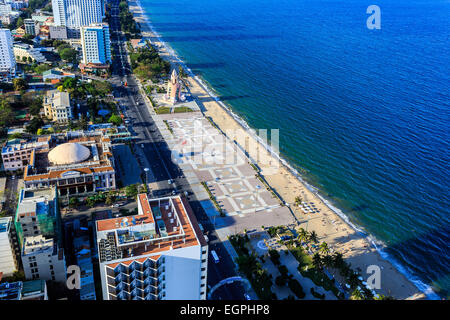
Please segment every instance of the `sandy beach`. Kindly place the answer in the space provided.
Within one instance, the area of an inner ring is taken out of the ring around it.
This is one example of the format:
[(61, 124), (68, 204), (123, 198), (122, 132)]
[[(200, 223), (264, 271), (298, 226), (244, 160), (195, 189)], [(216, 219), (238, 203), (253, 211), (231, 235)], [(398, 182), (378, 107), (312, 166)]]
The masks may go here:
[[(301, 227), (307, 230), (316, 232), (320, 242), (326, 241), (331, 249), (342, 253), (347, 262), (351, 263), (352, 268), (360, 271), (364, 279), (371, 275), (366, 273), (367, 267), (371, 265), (379, 266), (381, 270), (381, 289), (375, 291), (381, 294), (390, 295), (398, 299), (422, 299), (426, 296), (397, 269), (388, 261), (383, 259), (380, 254), (369, 241), (342, 218), (329, 206), (325, 203), (323, 199), (296, 176), (292, 170), (279, 162), (278, 158), (271, 155), (240, 122), (236, 120), (233, 116), (225, 107), (209, 94), (203, 84), (190, 75), (185, 80), (191, 93), (197, 100), (203, 108), (204, 115), (211, 118), (220, 129), (225, 132), (232, 130), (237, 133), (228, 138), (235, 140), (248, 152), (250, 157), (261, 170), (261, 174), (276, 192), (292, 209)], [(140, 23), (143, 36), (159, 46), (161, 55), (174, 63), (179, 63), (164, 46), (146, 23), (145, 15), (140, 7), (139, 2), (129, 1), (130, 11), (134, 14), (136, 21)], [(305, 214), (299, 207), (294, 205), (297, 195), (315, 211)]]

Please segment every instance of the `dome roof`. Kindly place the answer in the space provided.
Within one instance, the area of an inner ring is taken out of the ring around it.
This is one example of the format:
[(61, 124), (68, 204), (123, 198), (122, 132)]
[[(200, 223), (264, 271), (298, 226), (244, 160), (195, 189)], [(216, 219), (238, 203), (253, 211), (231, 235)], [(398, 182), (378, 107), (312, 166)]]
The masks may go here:
[(60, 145), (59, 145), (51, 150), (48, 155), (48, 158), (51, 163), (61, 165), (65, 164), (69, 164), (81, 162), (89, 158), (90, 154), (90, 150), (86, 147), (77, 143), (65, 143)]

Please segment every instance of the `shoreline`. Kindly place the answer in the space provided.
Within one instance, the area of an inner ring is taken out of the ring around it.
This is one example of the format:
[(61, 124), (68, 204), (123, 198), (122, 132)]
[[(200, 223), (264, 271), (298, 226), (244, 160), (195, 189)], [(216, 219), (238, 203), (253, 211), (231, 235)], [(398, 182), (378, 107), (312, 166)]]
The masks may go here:
[[(321, 214), (307, 215), (301, 215), (297, 207), (291, 206), (298, 220), (302, 222), (299, 226), (310, 230), (314, 230), (318, 233), (320, 241), (325, 241), (333, 248), (339, 247), (338, 251), (344, 254), (344, 258), (351, 263), (354, 269), (360, 267), (363, 271), (368, 265), (375, 264), (381, 266), (381, 270), (389, 270), (389, 272), (382, 272), (382, 288), (376, 292), (393, 296), (397, 299), (440, 299), (430, 286), (410, 274), (409, 270), (384, 250), (384, 244), (350, 221), (347, 215), (330, 201), (320, 194), (320, 190), (307, 182), (292, 165), (281, 156), (273, 152), (270, 147), (254, 134), (254, 130), (245, 121), (232, 111), (232, 107), (228, 106), (217, 97), (212, 88), (208, 87), (208, 83), (193, 73), (191, 69), (179, 58), (175, 51), (162, 41), (161, 37), (154, 29), (139, 0), (129, 1), (130, 10), (140, 25), (143, 38), (151, 39), (151, 43), (156, 43), (160, 46), (158, 50), (162, 57), (173, 63), (180, 64), (187, 72), (188, 76), (186, 80), (189, 84), (189, 89), (194, 97), (200, 101), (206, 97), (212, 98), (214, 101), (201, 102), (204, 108), (203, 114), (210, 117), (218, 126), (222, 130), (241, 128), (245, 131), (246, 139), (255, 141), (264, 148), (269, 158), (280, 162), (279, 172), (271, 175), (266, 173), (270, 168), (263, 167), (249, 155), (249, 160), (258, 165), (261, 174), (275, 191), (287, 202), (292, 204), (294, 196), (301, 194), (302, 198), (319, 203)], [(345, 235), (329, 235), (329, 228), (320, 228), (320, 223), (313, 227), (308, 228), (309, 224), (318, 223), (311, 220), (321, 218), (328, 220), (335, 218), (342, 221), (335, 224), (335, 220), (331, 220), (332, 228), (337, 226), (341, 227), (341, 222), (347, 226), (345, 230), (347, 235), (344, 241)], [(383, 282), (389, 284), (383, 289)], [(248, 149), (238, 145), (243, 150), (248, 151)], [(288, 189), (284, 194), (282, 189)], [(364, 257), (360, 254), (364, 250)], [(352, 256), (355, 252), (358, 256)], [(326, 214), (321, 211), (328, 211)], [(232, 141), (234, 137), (229, 137)]]

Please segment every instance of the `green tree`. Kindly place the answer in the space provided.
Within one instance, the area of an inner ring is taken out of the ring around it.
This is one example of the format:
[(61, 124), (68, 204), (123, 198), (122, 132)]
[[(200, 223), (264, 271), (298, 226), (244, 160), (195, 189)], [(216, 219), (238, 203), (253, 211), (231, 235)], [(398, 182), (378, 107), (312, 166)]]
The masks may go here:
[(136, 197), (138, 193), (137, 184), (133, 184), (131, 185), (130, 185), (125, 188), (125, 192), (127, 197), (134, 198)]
[(114, 114), (112, 115), (111, 116), (108, 121), (112, 123), (117, 126), (119, 126), (122, 122), (122, 120), (120, 116)]
[(93, 197), (88, 197), (86, 200), (86, 204), (91, 208), (93, 208), (95, 206), (96, 202), (95, 198)]
[(318, 237), (315, 231), (312, 231), (309, 235), (309, 241), (313, 242), (314, 243), (318, 243)]
[(12, 80), (14, 81), (13, 82), (14, 90), (17, 91), (21, 91), (26, 89), (27, 87), (27, 82), (22, 78), (16, 78)]
[(71, 48), (63, 48), (62, 50), (58, 52), (62, 60), (70, 62), (75, 63), (77, 58), (77, 52), (75, 49)]
[[(14, 119), (14, 112), (11, 107), (9, 103), (6, 99), (0, 99), (0, 130), (5, 131), (6, 131), (9, 126), (13, 123)], [(4, 132), (1, 133), (4, 134)]]
[(315, 253), (313, 256), (312, 261), (313, 266), (319, 270), (322, 269), (323, 265), (322, 258), (319, 253)]
[(330, 250), (327, 243), (326, 242), (322, 242), (319, 247), (320, 254), (321, 253), (325, 255), (328, 255), (330, 251)]
[(26, 128), (27, 133), (36, 134), (38, 129), (42, 127), (44, 125), (44, 121), (39, 117), (34, 117), (29, 123)]
[(71, 197), (69, 200), (69, 207), (72, 208), (76, 208), (79, 204), (79, 199), (76, 197)]

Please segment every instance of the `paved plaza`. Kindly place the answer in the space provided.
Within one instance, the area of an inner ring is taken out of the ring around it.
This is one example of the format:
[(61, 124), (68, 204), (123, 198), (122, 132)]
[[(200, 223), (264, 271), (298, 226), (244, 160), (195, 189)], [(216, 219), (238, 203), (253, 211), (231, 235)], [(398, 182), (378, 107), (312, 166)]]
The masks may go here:
[[(177, 117), (171, 118), (164, 117), (165, 123), (163, 133), (172, 152), (172, 159), (180, 166), (205, 210), (215, 224), (217, 229), (229, 227), (223, 236), (240, 231), (265, 226), (293, 223), (293, 219), (287, 207), (281, 206), (278, 199), (273, 196), (255, 176), (256, 172), (250, 165), (246, 156), (239, 148), (222, 134), (203, 116), (197, 115), (190, 118)], [(220, 206), (226, 217), (221, 217), (209, 199), (209, 195), (200, 182), (205, 182)], [(167, 129), (167, 125), (171, 127), (171, 132)]]

